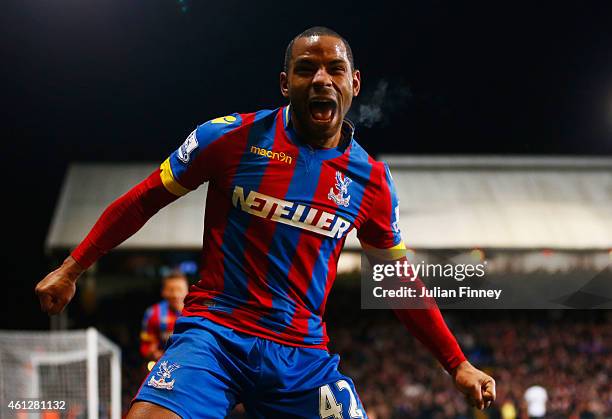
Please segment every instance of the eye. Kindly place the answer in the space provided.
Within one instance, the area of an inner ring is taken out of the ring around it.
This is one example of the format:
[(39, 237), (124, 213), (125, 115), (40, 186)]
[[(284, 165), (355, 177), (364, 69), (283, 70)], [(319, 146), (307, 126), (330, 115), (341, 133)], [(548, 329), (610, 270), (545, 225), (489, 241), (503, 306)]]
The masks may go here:
[(294, 69), (294, 72), (300, 74), (309, 74), (315, 71), (315, 69), (313, 66), (306, 64), (297, 64)]

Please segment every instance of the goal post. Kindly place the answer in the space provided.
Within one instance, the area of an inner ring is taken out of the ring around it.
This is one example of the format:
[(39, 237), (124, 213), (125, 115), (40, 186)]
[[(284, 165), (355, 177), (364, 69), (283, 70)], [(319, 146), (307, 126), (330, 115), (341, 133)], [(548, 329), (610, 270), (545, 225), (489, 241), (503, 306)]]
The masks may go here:
[(118, 346), (94, 329), (70, 331), (39, 331), (35, 332), (15, 331), (0, 331), (0, 407), (5, 410), (11, 401), (37, 400), (42, 401), (62, 401), (66, 413), (72, 412), (76, 415), (84, 415), (91, 419), (106, 418), (119, 419), (121, 415), (121, 353)]

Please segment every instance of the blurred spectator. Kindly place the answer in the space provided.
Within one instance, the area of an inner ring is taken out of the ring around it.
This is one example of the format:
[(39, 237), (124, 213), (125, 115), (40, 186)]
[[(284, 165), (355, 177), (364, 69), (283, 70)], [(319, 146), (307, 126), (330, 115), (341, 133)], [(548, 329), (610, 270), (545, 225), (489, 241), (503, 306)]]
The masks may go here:
[(163, 350), (168, 339), (173, 331), (175, 322), (183, 308), (184, 299), (188, 292), (188, 281), (185, 275), (181, 273), (171, 273), (163, 278), (161, 294), (163, 301), (153, 305), (146, 310), (142, 323), (142, 330), (140, 336), (140, 353), (147, 361), (157, 361), (163, 354)]
[(545, 388), (541, 386), (537, 385), (530, 386), (525, 392), (524, 397), (527, 404), (527, 410), (529, 418), (541, 418), (545, 417), (546, 413), (546, 405), (548, 398), (548, 394)]
[(516, 408), (512, 402), (513, 401), (507, 400), (502, 404), (500, 411), (501, 409), (501, 418), (504, 419), (516, 419), (517, 417), (517, 412)]

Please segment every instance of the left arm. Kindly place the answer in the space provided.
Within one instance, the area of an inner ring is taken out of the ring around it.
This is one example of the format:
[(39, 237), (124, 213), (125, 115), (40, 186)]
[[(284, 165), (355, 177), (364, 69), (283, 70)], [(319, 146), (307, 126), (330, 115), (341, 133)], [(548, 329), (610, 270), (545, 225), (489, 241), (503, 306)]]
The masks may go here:
[[(437, 305), (434, 298), (427, 300), (422, 308), (404, 309), (394, 309), (395, 314), (411, 333), (422, 343), (426, 346), (453, 378), (456, 387), (466, 396), (466, 400), (472, 405), (480, 409), (488, 407), (495, 398), (495, 382), (493, 378), (472, 366), (467, 360), (455, 338), (447, 326)], [(376, 191), (376, 200), (367, 219), (359, 229), (358, 236), (364, 248), (389, 249), (395, 251), (405, 249), (402, 240), (399, 228), (399, 203), (391, 175), (386, 164), (382, 168)], [(425, 286), (418, 278), (415, 285), (419, 288)], [(398, 257), (397, 253), (389, 255)]]
[(401, 309), (393, 309), (396, 315), (413, 336), (414, 336), (423, 344), (424, 344), (446, 370), (451, 373), (462, 363), (466, 361), (466, 358), (452, 333), (447, 326), (442, 316), (440, 311), (436, 305), (431, 305), (427, 308)]
[(458, 390), (464, 394), (468, 403), (480, 409), (488, 407), (496, 398), (495, 382), (493, 378), (471, 365), (463, 353), (455, 338), (447, 326), (434, 300), (433, 304), (428, 304), (426, 309), (395, 309), (394, 312), (406, 327), (419, 341), (425, 345), (451, 375)]

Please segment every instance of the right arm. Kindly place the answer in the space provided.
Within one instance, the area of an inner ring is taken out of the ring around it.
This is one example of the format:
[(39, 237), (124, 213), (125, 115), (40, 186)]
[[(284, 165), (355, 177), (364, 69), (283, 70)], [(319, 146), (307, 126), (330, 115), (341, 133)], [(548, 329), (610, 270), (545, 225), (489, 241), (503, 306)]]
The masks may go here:
[(103, 255), (136, 233), (157, 211), (210, 179), (213, 172), (217, 171), (220, 139), (243, 123), (240, 115), (235, 115), (218, 118), (201, 125), (188, 136), (184, 143), (165, 160), (160, 167), (140, 183), (115, 201), (105, 210), (88, 235), (63, 263), (60, 267), (49, 274), (37, 284), (35, 291), (39, 298), (42, 310), (50, 314), (60, 313), (75, 294), (77, 278)]
[(179, 197), (171, 193), (164, 187), (160, 174), (161, 170), (156, 170), (144, 180), (112, 203), (103, 213), (87, 236), (63, 263), (60, 267), (49, 274), (37, 285), (35, 291), (39, 298), (42, 310), (50, 314), (56, 314), (62, 311), (75, 294), (77, 279), (83, 272), (103, 255), (133, 235), (160, 209), (177, 199)]
[(106, 253), (126, 240), (134, 234), (156, 213), (162, 208), (176, 200), (178, 196), (171, 193), (164, 187), (161, 176), (162, 170), (161, 168), (152, 173), (144, 180), (111, 204), (103, 213), (87, 236), (75, 250), (71, 253), (71, 257), (85, 270)]

